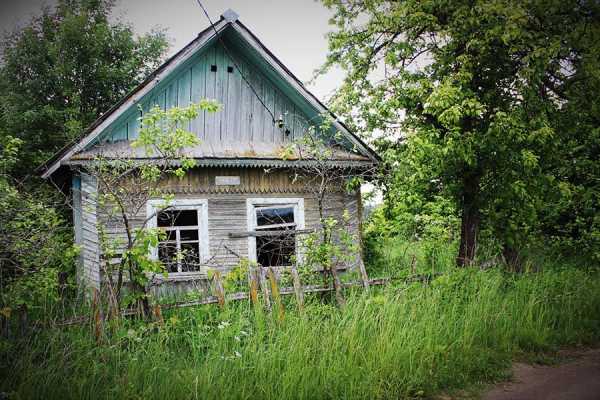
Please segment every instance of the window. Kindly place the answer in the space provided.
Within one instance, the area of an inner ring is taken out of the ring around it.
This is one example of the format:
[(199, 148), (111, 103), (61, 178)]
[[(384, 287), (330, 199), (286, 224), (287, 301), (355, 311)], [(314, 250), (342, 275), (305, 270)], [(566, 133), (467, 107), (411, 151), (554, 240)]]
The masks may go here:
[(263, 266), (287, 266), (292, 264), (293, 256), (298, 256), (296, 238), (296, 229), (304, 229), (304, 210), (303, 199), (266, 198), (268, 199), (247, 199), (248, 213), (248, 229), (256, 235), (249, 236), (249, 259)]
[(156, 259), (162, 261), (169, 273), (200, 272), (202, 263), (208, 258), (207, 204), (205, 200), (175, 200), (167, 205), (162, 200), (151, 200), (147, 208), (148, 215), (152, 217), (149, 222), (149, 226), (158, 228), (164, 231), (165, 235), (159, 243), (157, 248), (153, 249), (152, 256)]

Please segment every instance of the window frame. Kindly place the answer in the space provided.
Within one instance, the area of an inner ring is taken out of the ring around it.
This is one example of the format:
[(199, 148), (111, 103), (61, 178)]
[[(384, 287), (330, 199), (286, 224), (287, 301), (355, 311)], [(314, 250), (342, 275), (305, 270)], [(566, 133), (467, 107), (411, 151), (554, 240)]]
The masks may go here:
[[(208, 222), (208, 199), (175, 199), (168, 202), (161, 199), (153, 199), (148, 201), (146, 206), (147, 226), (149, 228), (157, 228), (158, 213), (164, 209), (165, 211), (172, 210), (196, 210), (198, 215), (198, 236), (200, 267), (198, 271), (188, 271), (168, 272), (168, 277), (174, 276), (175, 277), (195, 275), (206, 275), (206, 266), (202, 264), (207, 262), (210, 257)], [(154, 260), (158, 260), (158, 246), (150, 248), (150, 258)], [(179, 231), (176, 236), (179, 237)]]
[[(272, 198), (247, 198), (247, 224), (249, 232), (256, 232), (257, 224), (257, 216), (256, 209), (262, 207), (273, 207), (277, 206), (286, 207), (293, 207), (294, 213), (294, 218), (295, 230), (305, 230), (304, 198), (282, 198), (274, 197)], [(257, 264), (257, 259), (256, 236), (248, 235), (248, 260)], [(302, 253), (299, 249), (299, 243), (296, 235), (295, 251), (296, 258), (300, 263), (302, 260)], [(287, 267), (285, 266), (272, 266), (275, 267)]]

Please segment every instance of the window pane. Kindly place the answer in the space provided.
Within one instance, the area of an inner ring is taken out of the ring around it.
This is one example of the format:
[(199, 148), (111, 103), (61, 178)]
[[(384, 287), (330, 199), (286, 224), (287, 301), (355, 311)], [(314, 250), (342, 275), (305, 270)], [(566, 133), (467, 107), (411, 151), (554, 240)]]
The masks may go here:
[(198, 271), (199, 269), (200, 258), (199, 257), (199, 243), (182, 243), (181, 245), (182, 259), (181, 263), (182, 271)]
[(177, 265), (177, 261), (176, 256), (177, 252), (176, 243), (168, 243), (160, 242), (158, 249), (158, 255), (159, 259), (165, 266), (168, 272), (178, 272)]
[(292, 261), (292, 256), (295, 255), (295, 234), (293, 229), (280, 228), (281, 234), (279, 235), (259, 236), (256, 238), (257, 254), (257, 262), (264, 267), (271, 266), (280, 266), (291, 265)]
[(167, 210), (159, 213), (157, 217), (157, 224), (159, 227), (180, 226), (198, 226), (198, 215), (197, 210)]
[(181, 230), (180, 233), (180, 240), (183, 241), (189, 241), (193, 240), (197, 241), (198, 239), (198, 230)]
[(294, 207), (281, 207), (279, 208), (256, 208), (257, 222), (257, 226), (272, 225), (277, 224), (290, 223), (294, 222)]
[(176, 241), (176, 230), (165, 230), (165, 238), (162, 240), (167, 241)]

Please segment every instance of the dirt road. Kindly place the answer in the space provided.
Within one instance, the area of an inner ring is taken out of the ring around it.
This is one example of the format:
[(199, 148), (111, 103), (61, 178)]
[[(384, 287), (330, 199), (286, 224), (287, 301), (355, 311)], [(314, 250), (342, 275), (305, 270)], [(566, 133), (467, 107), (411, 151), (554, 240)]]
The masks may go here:
[(554, 366), (535, 366), (518, 363), (513, 367), (513, 381), (496, 386), (482, 396), (482, 400), (596, 400), (600, 400), (600, 349), (570, 352), (566, 355), (567, 359), (564, 363)]

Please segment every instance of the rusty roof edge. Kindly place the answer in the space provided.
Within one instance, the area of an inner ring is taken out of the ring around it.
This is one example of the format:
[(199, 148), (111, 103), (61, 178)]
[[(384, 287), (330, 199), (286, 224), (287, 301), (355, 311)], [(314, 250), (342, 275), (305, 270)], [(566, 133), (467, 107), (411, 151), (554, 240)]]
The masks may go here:
[[(288, 167), (292, 168), (297, 167), (301, 167), (314, 165), (317, 161), (315, 160), (293, 160), (271, 159), (239, 158), (193, 158), (196, 162), (196, 167)], [(360, 167), (362, 168), (377, 165), (371, 160), (326, 160), (324, 164), (336, 167)], [(81, 159), (77, 160), (70, 160), (64, 163), (70, 166), (82, 166), (94, 164), (97, 161), (93, 159)], [(134, 160), (140, 164), (149, 163), (155, 163), (160, 165), (159, 160), (154, 158), (147, 158), (143, 159), (139, 158)]]

